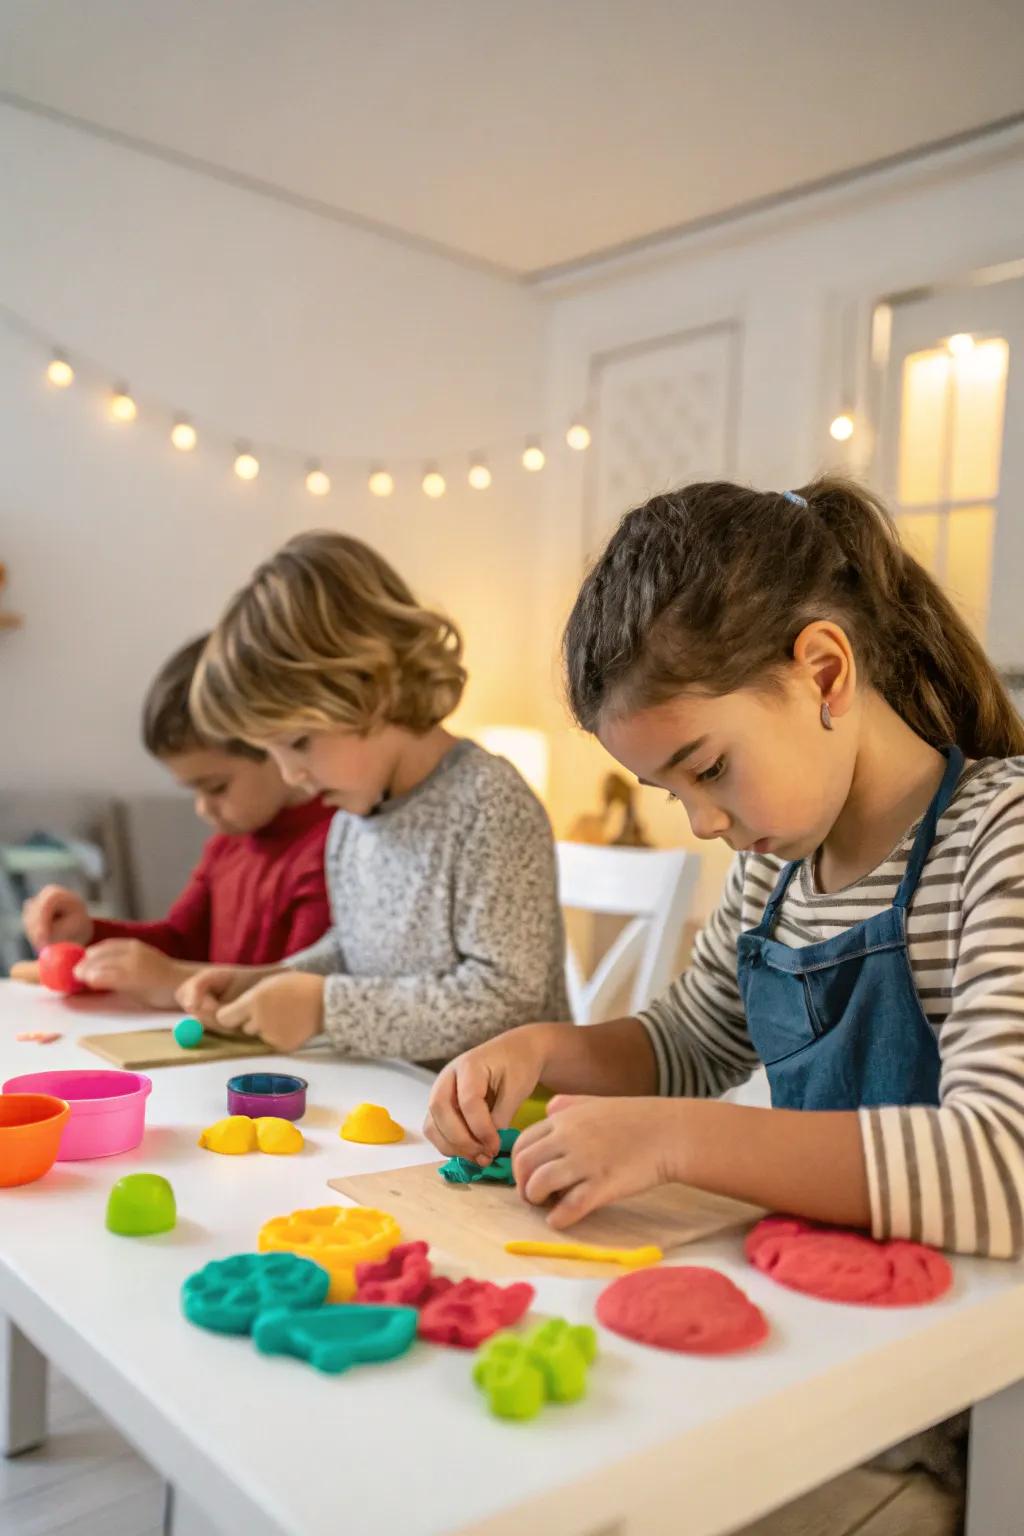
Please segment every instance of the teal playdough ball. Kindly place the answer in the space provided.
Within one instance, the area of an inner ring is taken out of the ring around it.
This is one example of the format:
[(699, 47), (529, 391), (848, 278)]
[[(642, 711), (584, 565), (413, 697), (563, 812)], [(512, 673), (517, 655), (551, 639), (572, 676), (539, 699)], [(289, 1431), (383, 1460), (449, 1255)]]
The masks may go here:
[(199, 1020), (193, 1017), (188, 1017), (181, 1020), (175, 1027), (173, 1031), (174, 1037), (179, 1046), (186, 1049), (195, 1049), (203, 1038), (203, 1026)]
[(106, 1220), (107, 1229), (119, 1235), (134, 1236), (155, 1234), (172, 1229), (176, 1223), (176, 1203), (172, 1187), (165, 1177), (151, 1173), (138, 1173), (122, 1177), (112, 1188), (108, 1201)]

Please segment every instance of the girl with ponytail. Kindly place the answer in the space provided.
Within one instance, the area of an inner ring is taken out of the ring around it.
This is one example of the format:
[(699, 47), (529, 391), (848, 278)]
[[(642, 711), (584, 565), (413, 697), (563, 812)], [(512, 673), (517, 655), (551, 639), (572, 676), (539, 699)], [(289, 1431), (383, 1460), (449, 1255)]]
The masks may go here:
[[(643, 783), (661, 786), (681, 805), (697, 838), (723, 838), (736, 853), (720, 904), (697, 941), (689, 969), (641, 1015), (581, 1029), (562, 1023), (529, 1024), (465, 1053), (442, 1072), (432, 1096), (427, 1132), (443, 1151), (488, 1161), (498, 1149), (497, 1131), (540, 1080), (556, 1092), (546, 1119), (520, 1137), (513, 1162), (520, 1191), (532, 1203), (552, 1202), (551, 1225), (565, 1228), (595, 1208), (664, 1181), (681, 1181), (781, 1211), (970, 1252), (1009, 1258), (1024, 1251), (1024, 728), (982, 647), (930, 575), (905, 550), (883, 505), (859, 485), (828, 476), (792, 492), (763, 493), (721, 482), (692, 485), (629, 512), (584, 581), (564, 634), (568, 694), (575, 718)], [(772, 1093), (770, 1111), (720, 1099), (763, 1063)]]

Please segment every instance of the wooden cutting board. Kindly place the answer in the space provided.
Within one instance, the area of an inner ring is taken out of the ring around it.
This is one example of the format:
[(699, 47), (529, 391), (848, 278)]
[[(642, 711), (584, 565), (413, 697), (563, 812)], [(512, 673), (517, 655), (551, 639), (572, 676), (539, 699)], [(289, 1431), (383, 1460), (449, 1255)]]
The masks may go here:
[(176, 1043), (171, 1029), (150, 1029), (80, 1037), (79, 1043), (97, 1055), (124, 1069), (135, 1070), (259, 1056), (274, 1054), (270, 1047), (250, 1037), (204, 1035), (198, 1046), (187, 1050)]
[(655, 1243), (666, 1253), (716, 1232), (752, 1223), (765, 1214), (761, 1209), (680, 1185), (667, 1185), (589, 1215), (566, 1232), (555, 1232), (548, 1226), (543, 1209), (526, 1204), (514, 1188), (490, 1184), (448, 1185), (439, 1175), (437, 1162), (382, 1172), (328, 1180), (330, 1187), (360, 1204), (384, 1210), (394, 1216), (401, 1226), (403, 1241), (424, 1240), (480, 1278), (552, 1274), (582, 1278), (590, 1276), (607, 1278), (625, 1271), (620, 1266), (512, 1255), (503, 1250), (506, 1240), (575, 1241), (629, 1248)]

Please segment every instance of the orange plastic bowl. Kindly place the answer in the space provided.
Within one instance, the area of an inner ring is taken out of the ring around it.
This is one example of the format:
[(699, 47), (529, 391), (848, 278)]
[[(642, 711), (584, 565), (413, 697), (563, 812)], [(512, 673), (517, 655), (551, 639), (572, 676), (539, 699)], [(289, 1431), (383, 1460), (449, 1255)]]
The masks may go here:
[(0, 1094), (0, 1188), (31, 1183), (48, 1172), (56, 1159), (62, 1132), (71, 1112), (68, 1102), (50, 1095), (31, 1093)]

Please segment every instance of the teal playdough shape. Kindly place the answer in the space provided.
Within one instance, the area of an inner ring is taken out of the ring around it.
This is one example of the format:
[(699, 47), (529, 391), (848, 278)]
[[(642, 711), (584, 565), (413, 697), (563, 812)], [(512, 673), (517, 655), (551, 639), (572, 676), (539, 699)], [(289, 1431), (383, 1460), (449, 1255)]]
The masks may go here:
[(500, 1151), (489, 1165), (482, 1167), (470, 1159), (455, 1157), (440, 1165), (437, 1172), (450, 1183), (492, 1182), (509, 1185), (514, 1184), (511, 1160), (512, 1149), (520, 1133), (514, 1129), (501, 1129), (499, 1133)]
[(589, 1366), (597, 1355), (596, 1331), (587, 1325), (571, 1325), (565, 1319), (553, 1318), (535, 1327), (522, 1336), (508, 1332), (496, 1333), (478, 1352), (473, 1372), (474, 1381), (487, 1395), (492, 1412), (502, 1418), (529, 1419), (536, 1415), (545, 1401), (567, 1403), (579, 1400), (586, 1392)]
[(293, 1312), (283, 1309), (264, 1311), (257, 1319), (251, 1334), (257, 1349), (266, 1354), (288, 1354), (305, 1360), (323, 1373), (339, 1373), (355, 1363), (390, 1360), (404, 1353), (411, 1345), (417, 1333), (418, 1313), (414, 1307), (351, 1303), (326, 1306), (313, 1311)]
[(258, 1316), (266, 1310), (300, 1311), (317, 1307), (325, 1300), (330, 1283), (329, 1272), (312, 1260), (285, 1252), (265, 1254), (240, 1254), (221, 1261), (213, 1261), (187, 1278), (182, 1287), (181, 1299), (184, 1315), (195, 1325), (218, 1332), (232, 1334), (249, 1334)]
[(202, 1040), (204, 1032), (202, 1023), (194, 1017), (185, 1017), (174, 1027), (173, 1034), (175, 1040), (179, 1046), (185, 1049), (195, 1049)]
[(176, 1203), (172, 1187), (165, 1177), (151, 1173), (138, 1173), (124, 1176), (114, 1184), (109, 1196), (106, 1215), (106, 1227), (118, 1235), (134, 1236), (149, 1235), (171, 1230), (176, 1225)]

